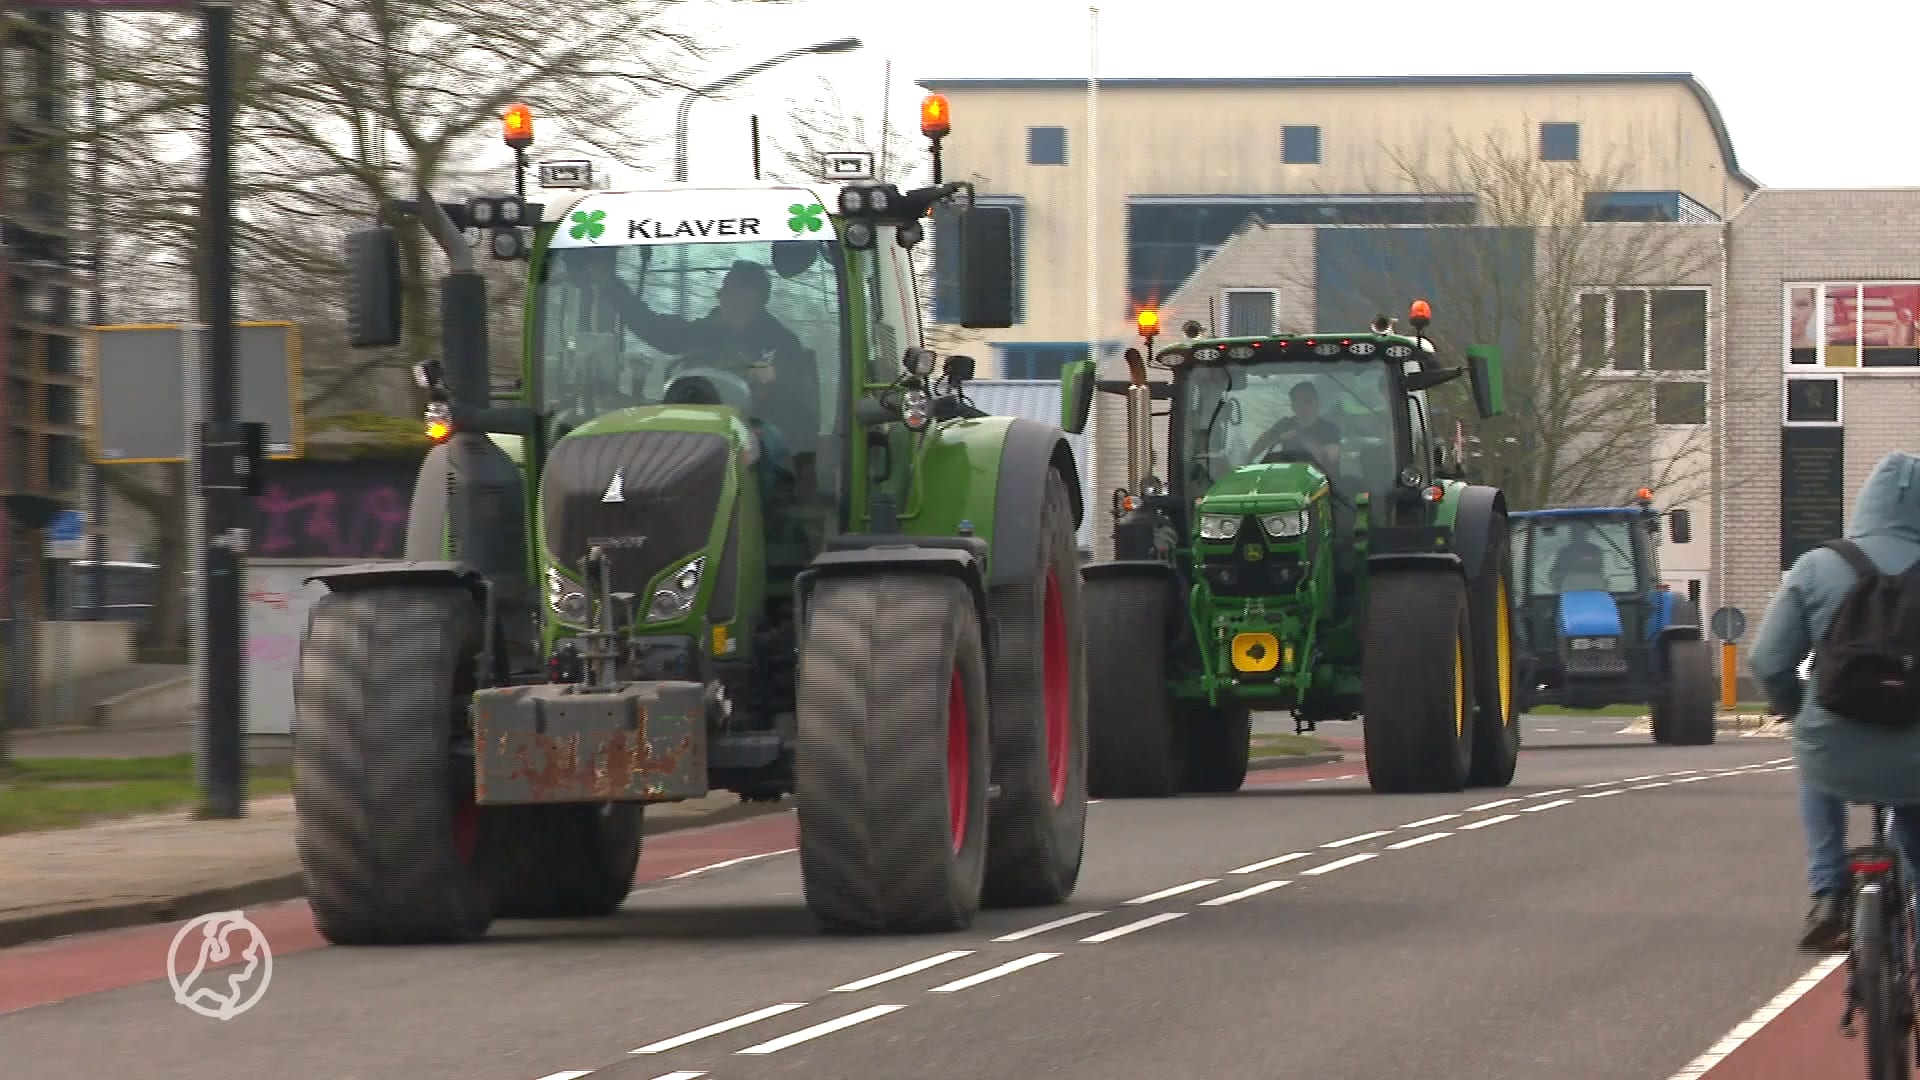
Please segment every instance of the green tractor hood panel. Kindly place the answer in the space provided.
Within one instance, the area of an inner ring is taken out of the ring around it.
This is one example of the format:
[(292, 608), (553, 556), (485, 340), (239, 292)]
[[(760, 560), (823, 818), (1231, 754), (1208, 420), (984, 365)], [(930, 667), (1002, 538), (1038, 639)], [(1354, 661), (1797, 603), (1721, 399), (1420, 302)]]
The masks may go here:
[(1324, 474), (1310, 464), (1288, 463), (1247, 465), (1235, 470), (1215, 483), (1201, 499), (1201, 509), (1211, 513), (1242, 513), (1281, 509), (1300, 509), (1326, 491), (1328, 482)]

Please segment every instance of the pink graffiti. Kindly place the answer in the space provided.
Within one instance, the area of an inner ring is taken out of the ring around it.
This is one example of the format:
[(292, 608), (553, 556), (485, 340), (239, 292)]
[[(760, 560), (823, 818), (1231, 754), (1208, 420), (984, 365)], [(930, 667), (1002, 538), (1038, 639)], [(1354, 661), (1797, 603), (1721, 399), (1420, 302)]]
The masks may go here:
[(287, 664), (298, 658), (298, 642), (290, 635), (271, 635), (269, 636), (252, 638), (248, 641), (246, 650), (249, 661), (265, 664)]
[(288, 604), (288, 598), (284, 593), (254, 591), (247, 594), (246, 599), (255, 602), (263, 603), (277, 610), (285, 610)]
[(295, 495), (276, 483), (255, 500), (262, 528), (254, 551), (262, 556), (297, 554), (334, 558), (368, 558), (391, 557), (402, 549), (409, 507), (395, 487), (381, 485), (359, 490), (344, 498), (336, 491), (322, 490)]

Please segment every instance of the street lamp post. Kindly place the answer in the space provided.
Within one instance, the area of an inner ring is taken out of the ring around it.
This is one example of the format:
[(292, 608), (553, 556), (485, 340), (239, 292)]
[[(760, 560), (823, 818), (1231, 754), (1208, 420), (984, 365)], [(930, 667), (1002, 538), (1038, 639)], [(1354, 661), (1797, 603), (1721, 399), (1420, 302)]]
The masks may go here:
[(779, 64), (805, 55), (841, 53), (861, 48), (860, 39), (849, 37), (837, 39), (787, 51), (744, 69), (689, 91), (680, 103), (677, 116), (675, 182), (686, 182), (688, 177), (688, 132), (690, 111), (696, 99), (719, 92)]

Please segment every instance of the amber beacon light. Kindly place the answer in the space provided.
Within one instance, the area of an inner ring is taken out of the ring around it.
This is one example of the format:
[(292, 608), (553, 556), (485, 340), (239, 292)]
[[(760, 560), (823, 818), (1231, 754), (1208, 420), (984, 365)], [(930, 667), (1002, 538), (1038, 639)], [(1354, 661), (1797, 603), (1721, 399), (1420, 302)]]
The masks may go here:
[(1151, 339), (1159, 333), (1159, 317), (1157, 311), (1151, 308), (1143, 308), (1136, 314), (1136, 329), (1140, 336), (1147, 339)]
[(504, 142), (513, 149), (522, 150), (533, 144), (534, 138), (533, 117), (530, 109), (525, 104), (513, 104), (506, 109), (502, 117), (502, 134)]
[(946, 98), (939, 94), (930, 94), (922, 101), (920, 122), (923, 135), (931, 139), (940, 139), (949, 134), (951, 129), (949, 104)]

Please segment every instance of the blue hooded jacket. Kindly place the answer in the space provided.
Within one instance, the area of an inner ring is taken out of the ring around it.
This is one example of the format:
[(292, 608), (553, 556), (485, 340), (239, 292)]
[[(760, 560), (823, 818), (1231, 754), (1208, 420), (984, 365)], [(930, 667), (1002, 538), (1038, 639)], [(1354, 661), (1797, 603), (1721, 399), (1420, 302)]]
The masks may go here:
[[(1855, 802), (1894, 805), (1920, 805), (1920, 725), (1906, 730), (1885, 729), (1836, 716), (1817, 704), (1817, 675), (1810, 675), (1803, 689), (1798, 670), (1816, 643), (1824, 640), (1836, 607), (1858, 579), (1840, 554), (1820, 547), (1802, 555), (1787, 572), (1766, 613), (1748, 661), (1775, 707), (1793, 718), (1793, 747), (1805, 783), (1813, 790)], [(1920, 456), (1897, 450), (1880, 460), (1860, 490), (1845, 532), (1884, 574), (1899, 574), (1920, 558)]]

